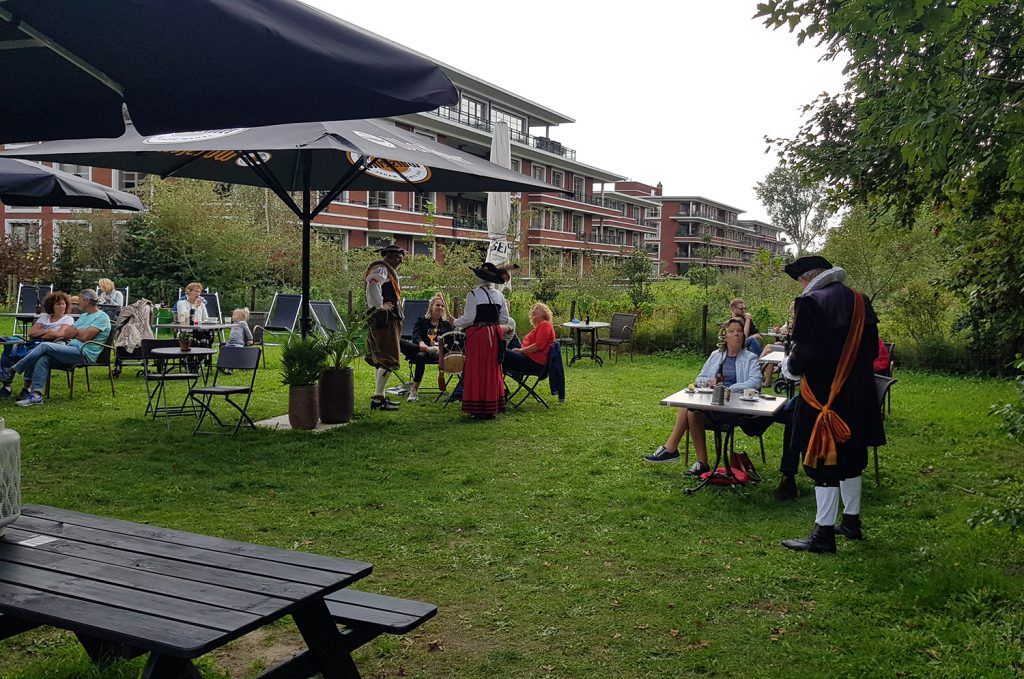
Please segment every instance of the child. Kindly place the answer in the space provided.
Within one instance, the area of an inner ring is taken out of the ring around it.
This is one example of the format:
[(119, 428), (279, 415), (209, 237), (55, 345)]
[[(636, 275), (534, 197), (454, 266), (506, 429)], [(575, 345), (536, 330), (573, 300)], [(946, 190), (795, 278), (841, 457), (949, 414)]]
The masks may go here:
[(228, 341), (226, 342), (226, 346), (233, 346), (242, 347), (251, 345), (253, 342), (253, 337), (247, 323), (250, 313), (248, 308), (240, 308), (233, 310), (231, 318), (231, 327)]

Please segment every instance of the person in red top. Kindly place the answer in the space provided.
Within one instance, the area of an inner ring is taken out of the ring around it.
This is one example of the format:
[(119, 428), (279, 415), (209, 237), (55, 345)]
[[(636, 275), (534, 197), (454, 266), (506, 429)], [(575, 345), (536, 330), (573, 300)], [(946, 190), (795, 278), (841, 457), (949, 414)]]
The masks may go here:
[(542, 303), (535, 303), (530, 309), (530, 321), (533, 326), (533, 330), (523, 338), (523, 343), (522, 347), (505, 351), (503, 365), (506, 372), (540, 375), (547, 366), (549, 355), (556, 338), (554, 329), (551, 321), (552, 313), (548, 306)]
[(889, 352), (881, 338), (879, 338), (878, 347), (878, 353), (873, 363), (873, 370), (875, 374), (888, 375), (891, 358)]

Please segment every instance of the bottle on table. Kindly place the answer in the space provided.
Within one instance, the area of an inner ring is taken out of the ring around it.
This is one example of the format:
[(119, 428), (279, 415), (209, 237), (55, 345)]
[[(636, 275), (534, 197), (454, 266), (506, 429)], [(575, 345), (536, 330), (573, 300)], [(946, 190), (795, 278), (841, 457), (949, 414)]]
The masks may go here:
[(194, 308), (190, 308), (189, 311), (188, 325), (196, 325), (195, 311)]
[(39, 299), (37, 298), (34, 309), (34, 313), (38, 315), (38, 314), (42, 314), (43, 310), (42, 304), (41, 303)]

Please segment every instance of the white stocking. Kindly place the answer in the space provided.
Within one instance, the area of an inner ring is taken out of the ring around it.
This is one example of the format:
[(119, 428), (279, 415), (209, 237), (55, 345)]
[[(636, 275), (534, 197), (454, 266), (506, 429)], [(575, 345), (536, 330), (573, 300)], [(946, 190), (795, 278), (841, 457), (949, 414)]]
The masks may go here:
[(375, 379), (375, 390), (373, 396), (376, 397), (383, 397), (385, 388), (390, 374), (388, 370), (383, 368), (377, 368)]
[(815, 490), (817, 509), (815, 523), (820, 526), (834, 526), (837, 520), (839, 501), (839, 488), (833, 487), (823, 487), (817, 486)]
[(842, 513), (852, 515), (859, 515), (861, 503), (862, 477), (859, 475), (856, 477), (840, 481), (840, 489), (844, 508)]

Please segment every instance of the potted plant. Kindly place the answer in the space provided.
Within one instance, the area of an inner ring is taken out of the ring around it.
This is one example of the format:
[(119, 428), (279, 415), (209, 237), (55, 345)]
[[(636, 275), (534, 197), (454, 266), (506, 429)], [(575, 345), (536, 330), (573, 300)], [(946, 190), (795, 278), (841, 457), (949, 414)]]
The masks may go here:
[(319, 386), (319, 399), (320, 421), (330, 424), (343, 423), (351, 419), (354, 406), (354, 371), (351, 364), (359, 354), (358, 341), (364, 334), (364, 322), (351, 318), (339, 331), (328, 331), (322, 342), (326, 358), (326, 363), (320, 377)]
[(320, 340), (312, 336), (304, 337), (293, 335), (284, 344), (281, 357), (282, 382), (289, 387), (288, 417), (291, 428), (310, 430), (316, 428), (319, 418), (317, 391), (317, 383), (324, 365), (325, 359), (324, 347)]
[(178, 341), (180, 350), (183, 352), (187, 352), (191, 350), (191, 346), (193, 339), (193, 335), (191, 331), (187, 330), (177, 330), (176, 337)]

